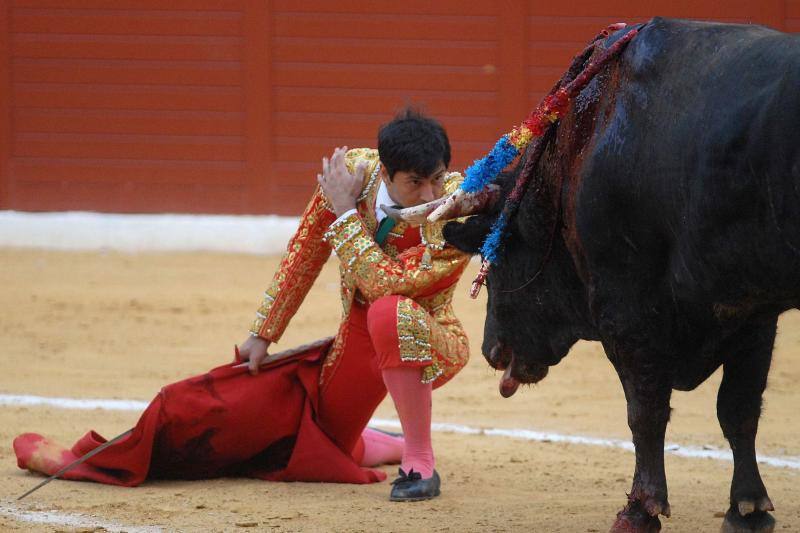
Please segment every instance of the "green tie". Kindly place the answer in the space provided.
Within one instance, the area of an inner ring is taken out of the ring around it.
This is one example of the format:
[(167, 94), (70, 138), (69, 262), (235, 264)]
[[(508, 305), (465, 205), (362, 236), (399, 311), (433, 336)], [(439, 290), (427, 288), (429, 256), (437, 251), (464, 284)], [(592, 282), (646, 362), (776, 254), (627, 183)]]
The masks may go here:
[(396, 221), (390, 217), (386, 216), (379, 225), (375, 236), (375, 240), (379, 246), (383, 246), (390, 231), (396, 225)]
[[(386, 215), (381, 221), (376, 232), (375, 236), (375, 240), (379, 246), (383, 246), (383, 245), (387, 238), (390, 231), (393, 229), (397, 222), (392, 218)], [(398, 209), (403, 207), (402, 206), (395, 205), (391, 207)]]

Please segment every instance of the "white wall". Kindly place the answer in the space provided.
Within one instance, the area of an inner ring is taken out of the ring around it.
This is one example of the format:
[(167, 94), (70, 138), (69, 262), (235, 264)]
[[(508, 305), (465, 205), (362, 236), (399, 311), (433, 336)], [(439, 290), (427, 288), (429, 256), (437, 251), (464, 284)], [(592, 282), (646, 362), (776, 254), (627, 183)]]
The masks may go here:
[(158, 215), (105, 214), (88, 212), (69, 212), (35, 213), (11, 211), (0, 211), (0, 246), (50, 249), (55, 250), (108, 250), (130, 252), (203, 251), (262, 254), (281, 254), (300, 221), (297, 217), (263, 216), (225, 216), (168, 214)]

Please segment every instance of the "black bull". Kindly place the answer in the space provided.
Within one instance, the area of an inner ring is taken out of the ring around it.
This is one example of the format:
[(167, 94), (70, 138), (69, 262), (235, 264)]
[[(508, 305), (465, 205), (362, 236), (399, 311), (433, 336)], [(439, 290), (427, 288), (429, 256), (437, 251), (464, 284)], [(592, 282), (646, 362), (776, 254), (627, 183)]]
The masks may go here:
[[(718, 421), (734, 453), (734, 470), (724, 530), (770, 531), (772, 506), (757, 467), (754, 444), (779, 314), (800, 304), (800, 38), (761, 27), (656, 19), (643, 27), (616, 62), (609, 66), (584, 90), (548, 137), (546, 148), (511, 226), (497, 264), (490, 271), (483, 352), (493, 368), (508, 368), (506, 378), (512, 382), (537, 382), (581, 339), (601, 341), (620, 378), (628, 405), (628, 420), (636, 450), (636, 466), (629, 501), (615, 522), (614, 530), (647, 531), (660, 529), (659, 514), (669, 515), (663, 455), (665, 429), (670, 415), (671, 390), (693, 390), (722, 364), (724, 373), (717, 404)], [(447, 241), (474, 254), (496, 215), (496, 210), (445, 227)]]

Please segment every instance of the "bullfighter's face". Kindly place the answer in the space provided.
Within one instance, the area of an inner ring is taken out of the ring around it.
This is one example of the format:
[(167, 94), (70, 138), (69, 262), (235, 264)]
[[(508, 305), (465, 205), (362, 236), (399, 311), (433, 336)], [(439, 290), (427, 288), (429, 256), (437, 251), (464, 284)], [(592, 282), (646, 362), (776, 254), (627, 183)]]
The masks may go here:
[(389, 177), (385, 166), (381, 166), (381, 177), (387, 188), (389, 195), (394, 202), (404, 207), (412, 207), (424, 204), (442, 197), (444, 193), (444, 184), (447, 171), (445, 164), (441, 161), (437, 168), (429, 175), (423, 176), (413, 171), (396, 171), (393, 176)]

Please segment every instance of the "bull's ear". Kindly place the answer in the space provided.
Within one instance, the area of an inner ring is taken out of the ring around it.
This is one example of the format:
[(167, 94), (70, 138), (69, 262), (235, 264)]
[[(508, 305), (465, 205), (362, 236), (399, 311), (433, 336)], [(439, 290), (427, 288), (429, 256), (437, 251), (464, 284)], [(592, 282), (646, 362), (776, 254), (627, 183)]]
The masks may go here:
[(485, 215), (476, 215), (468, 218), (463, 222), (450, 222), (445, 225), (443, 229), (443, 235), (447, 243), (466, 253), (473, 254), (478, 254), (485, 239), (491, 228), (493, 217)]

